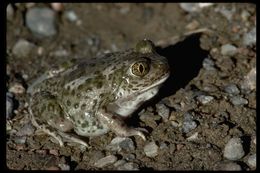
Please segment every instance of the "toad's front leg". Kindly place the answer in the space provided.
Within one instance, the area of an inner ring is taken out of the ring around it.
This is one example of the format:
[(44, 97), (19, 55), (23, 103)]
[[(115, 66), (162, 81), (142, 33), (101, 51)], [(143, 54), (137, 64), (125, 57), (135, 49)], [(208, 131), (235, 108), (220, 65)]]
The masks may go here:
[(144, 140), (146, 140), (145, 136), (142, 131), (147, 132), (147, 130), (142, 128), (135, 128), (129, 127), (125, 124), (124, 120), (119, 116), (121, 115), (116, 115), (115, 113), (109, 112), (104, 106), (97, 114), (97, 116), (100, 122), (106, 126), (112, 131), (118, 135), (119, 136), (135, 136), (135, 135), (139, 136)]

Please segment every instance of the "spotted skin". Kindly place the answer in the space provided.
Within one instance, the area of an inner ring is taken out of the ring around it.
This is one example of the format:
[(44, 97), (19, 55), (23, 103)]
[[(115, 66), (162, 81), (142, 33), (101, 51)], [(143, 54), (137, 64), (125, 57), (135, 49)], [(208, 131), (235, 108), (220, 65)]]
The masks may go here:
[(169, 67), (166, 58), (159, 55), (155, 52), (154, 45), (150, 40), (143, 40), (138, 42), (135, 48), (121, 52), (111, 53), (91, 59), (82, 60), (81, 62), (60, 68), (54, 68), (48, 71), (41, 76), (29, 87), (28, 92), (31, 96), (29, 108), (32, 122), (39, 129), (55, 138), (62, 147), (64, 137), (67, 141), (79, 143), (83, 145), (88, 146), (86, 142), (68, 133), (75, 133), (80, 136), (98, 136), (106, 133), (111, 130), (118, 135), (123, 136), (139, 136), (145, 140), (143, 132), (145, 130), (128, 127), (123, 120), (126, 117), (131, 115), (142, 103), (151, 98), (157, 93), (160, 86), (169, 77)]

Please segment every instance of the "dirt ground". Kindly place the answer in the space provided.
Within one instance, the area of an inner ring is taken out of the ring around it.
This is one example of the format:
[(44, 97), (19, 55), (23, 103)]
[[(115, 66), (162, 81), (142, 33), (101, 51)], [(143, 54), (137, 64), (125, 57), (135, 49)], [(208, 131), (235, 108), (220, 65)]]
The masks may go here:
[[(7, 62), (6, 67), (7, 75), (6, 92), (13, 93), (14, 108), (12, 117), (7, 121), (6, 152), (6, 164), (8, 169), (23, 170), (33, 170), (37, 169), (52, 170), (117, 170), (121, 169), (154, 170), (252, 170), (256, 168), (249, 164), (248, 160), (251, 155), (256, 154), (256, 86), (247, 81), (250, 71), (256, 67), (256, 58), (255, 45), (245, 45), (242, 37), (256, 26), (256, 6), (252, 4), (240, 4), (232, 3), (216, 4), (190, 12), (186, 11), (176, 3), (131, 3), (117, 3), (63, 4), (63, 8), (57, 9), (49, 4), (11, 4), (12, 12), (6, 21), (7, 27), (6, 39), (7, 43), (6, 57)], [(91, 149), (85, 150), (77, 146), (66, 145), (61, 147), (50, 139), (48, 135), (36, 135), (28, 132), (28, 135), (18, 135), (22, 128), (29, 123), (28, 108), (29, 97), (26, 93), (26, 89), (31, 85), (33, 80), (53, 65), (73, 59), (84, 58), (90, 58), (107, 51), (121, 51), (133, 47), (137, 41), (145, 38), (148, 38), (156, 43), (158, 52), (168, 59), (171, 70), (171, 75), (161, 89), (157, 97), (140, 108), (130, 119), (130, 125), (146, 128), (149, 132), (148, 141), (143, 141), (138, 137), (129, 137), (134, 145), (134, 149), (111, 150), (106, 147), (111, 143), (111, 140), (117, 136), (111, 132), (105, 135), (88, 139)], [(25, 16), (28, 10), (35, 7), (47, 7), (56, 12), (56, 35), (49, 37), (39, 37), (31, 32), (26, 25)], [(231, 138), (241, 138), (244, 152), (242, 157), (234, 160), (226, 158), (224, 148)], [(35, 46), (24, 58), (14, 53), (14, 46), (19, 39), (25, 39)], [(190, 35), (174, 44), (169, 39), (201, 28), (208, 28), (211, 32)], [(144, 151), (144, 147), (150, 142), (157, 144), (156, 156), (148, 157)], [(111, 155), (115, 156), (117, 161), (113, 161), (105, 166), (96, 166), (99, 159)], [(225, 53), (223, 45), (232, 45), (236, 48), (235, 52)], [(236, 85), (239, 91), (230, 93), (224, 88), (232, 84)], [(76, 15), (76, 20), (68, 19), (65, 13), (69, 11), (73, 11)], [(120, 165), (120, 161), (125, 163)]]

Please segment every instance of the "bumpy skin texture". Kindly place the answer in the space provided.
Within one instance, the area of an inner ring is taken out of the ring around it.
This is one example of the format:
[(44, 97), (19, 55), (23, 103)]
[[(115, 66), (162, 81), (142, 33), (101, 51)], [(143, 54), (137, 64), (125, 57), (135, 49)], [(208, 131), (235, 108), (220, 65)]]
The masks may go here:
[(142, 40), (136, 45), (135, 49), (131, 49), (123, 52), (110, 53), (90, 60), (84, 60), (69, 67), (50, 70), (37, 79), (27, 91), (32, 95), (29, 108), (32, 122), (37, 128), (57, 139), (62, 147), (64, 139), (84, 145), (88, 146), (85, 142), (74, 136), (69, 133), (73, 131), (80, 136), (96, 136), (104, 134), (110, 130), (121, 136), (130, 136), (137, 135), (141, 137), (145, 140), (145, 136), (140, 129), (136, 129), (126, 126), (122, 118), (131, 115), (142, 103), (155, 95), (158, 91), (159, 87), (169, 76), (169, 68), (166, 58), (159, 55), (155, 52), (154, 45), (150, 40)]

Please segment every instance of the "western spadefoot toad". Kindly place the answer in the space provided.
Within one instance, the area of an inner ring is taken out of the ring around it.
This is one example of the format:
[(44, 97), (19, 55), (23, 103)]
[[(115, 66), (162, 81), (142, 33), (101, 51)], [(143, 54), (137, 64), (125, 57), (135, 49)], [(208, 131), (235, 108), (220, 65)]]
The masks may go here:
[[(110, 130), (120, 136), (132, 136), (137, 135), (145, 140), (145, 136), (140, 128), (136, 128), (128, 127), (124, 122), (124, 117), (130, 116), (142, 103), (156, 95), (160, 86), (169, 77), (169, 67), (166, 58), (159, 55), (155, 52), (154, 45), (151, 41), (146, 39), (139, 42), (134, 49), (127, 50), (122, 52), (110, 53), (91, 59), (87, 59), (79, 63), (66, 68), (57, 69), (53, 69), (47, 72), (37, 79), (27, 90), (31, 95), (29, 110), (32, 123), (38, 129), (56, 138), (62, 147), (64, 139), (84, 145), (89, 146), (86, 142), (78, 138), (78, 135), (83, 136), (96, 136), (104, 134)], [(73, 130), (77, 135), (71, 135)]]

